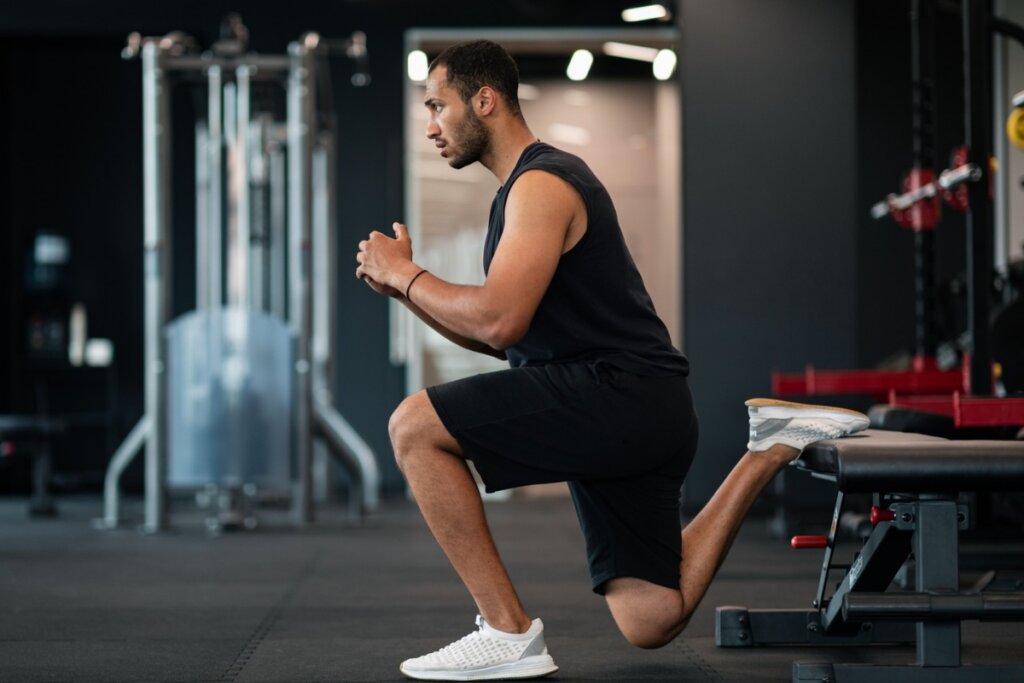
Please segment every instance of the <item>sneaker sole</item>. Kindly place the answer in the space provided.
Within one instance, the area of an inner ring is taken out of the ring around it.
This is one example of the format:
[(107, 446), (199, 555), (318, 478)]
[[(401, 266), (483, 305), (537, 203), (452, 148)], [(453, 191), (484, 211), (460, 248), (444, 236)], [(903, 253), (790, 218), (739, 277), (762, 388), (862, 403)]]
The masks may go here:
[(850, 423), (869, 420), (867, 415), (850, 409), (828, 406), (791, 402), (774, 399), (757, 398), (746, 401), (744, 405), (756, 409), (756, 416), (767, 418), (806, 418), (829, 419), (845, 423)]
[(400, 665), (400, 671), (407, 677), (419, 680), (450, 681), (509, 680), (545, 677), (558, 671), (558, 667), (554, 663), (551, 655), (537, 655), (509, 664), (505, 664), (467, 671), (409, 671)]

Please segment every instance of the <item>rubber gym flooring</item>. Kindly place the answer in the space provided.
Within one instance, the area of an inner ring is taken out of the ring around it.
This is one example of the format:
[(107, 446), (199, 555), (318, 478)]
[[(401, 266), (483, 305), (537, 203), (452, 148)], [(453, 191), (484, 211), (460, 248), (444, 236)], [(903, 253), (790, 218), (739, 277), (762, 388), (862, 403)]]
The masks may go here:
[[(89, 524), (103, 506), (98, 498), (59, 498), (60, 517), (49, 520), (28, 520), (25, 500), (0, 499), (0, 682), (54, 681), (95, 682), (194, 681), (213, 682), (398, 681), (400, 660), (436, 649), (472, 630), (475, 610), (410, 502), (390, 500), (366, 525), (352, 526), (341, 511), (326, 510), (315, 525), (299, 532), (267, 517), (259, 530), (208, 537), (198, 516), (178, 510), (173, 532), (145, 536), (133, 530), (97, 531)], [(548, 647), (561, 669), (551, 681), (789, 681), (792, 660), (908, 662), (914, 659), (913, 647), (876, 647), (870, 650), (797, 648), (717, 649), (713, 642), (714, 606), (727, 604), (754, 607), (807, 607), (816, 586), (821, 551), (795, 551), (767, 533), (764, 520), (750, 518), (687, 632), (668, 647), (652, 651), (633, 649), (619, 636), (602, 600), (590, 592), (581, 537), (568, 498), (544, 498), (487, 504), (493, 531), (527, 608), (545, 621)], [(964, 623), (964, 662), (1021, 662), (1024, 625)]]

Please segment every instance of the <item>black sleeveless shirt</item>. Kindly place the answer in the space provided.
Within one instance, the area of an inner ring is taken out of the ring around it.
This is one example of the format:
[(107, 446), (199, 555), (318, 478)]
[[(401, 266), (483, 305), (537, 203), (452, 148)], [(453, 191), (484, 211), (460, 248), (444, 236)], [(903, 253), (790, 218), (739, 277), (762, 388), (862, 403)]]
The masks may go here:
[(538, 141), (526, 148), (504, 186), (500, 188), (492, 204), (484, 251), (484, 271), (488, 271), (503, 232), (507, 196), (516, 179), (526, 171), (540, 169), (554, 174), (571, 184), (583, 199), (587, 213), (586, 232), (575, 246), (562, 255), (552, 280), (538, 307), (527, 333), (518, 343), (504, 350), (512, 367), (574, 361), (605, 362), (624, 370), (643, 375), (687, 375), (689, 366), (687, 359), (673, 347), (667, 329), (657, 314), (623, 238), (615, 209), (608, 192), (585, 163), (580, 158)]

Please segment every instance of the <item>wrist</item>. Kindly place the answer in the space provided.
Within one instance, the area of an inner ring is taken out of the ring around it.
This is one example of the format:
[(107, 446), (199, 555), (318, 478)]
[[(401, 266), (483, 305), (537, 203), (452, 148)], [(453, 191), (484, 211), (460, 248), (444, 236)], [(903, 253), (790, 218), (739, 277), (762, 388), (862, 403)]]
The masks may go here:
[(420, 277), (428, 273), (427, 269), (421, 268), (407, 281), (403, 295), (406, 300), (411, 302), (410, 293), (414, 285)]

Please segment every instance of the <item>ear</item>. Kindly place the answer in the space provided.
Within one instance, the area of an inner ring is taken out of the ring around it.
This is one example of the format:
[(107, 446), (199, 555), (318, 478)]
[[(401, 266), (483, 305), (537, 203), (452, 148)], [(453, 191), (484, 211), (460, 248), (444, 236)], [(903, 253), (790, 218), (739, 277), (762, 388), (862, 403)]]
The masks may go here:
[(473, 98), (473, 104), (475, 112), (478, 116), (483, 116), (491, 114), (496, 109), (498, 100), (498, 94), (489, 86), (482, 86)]

